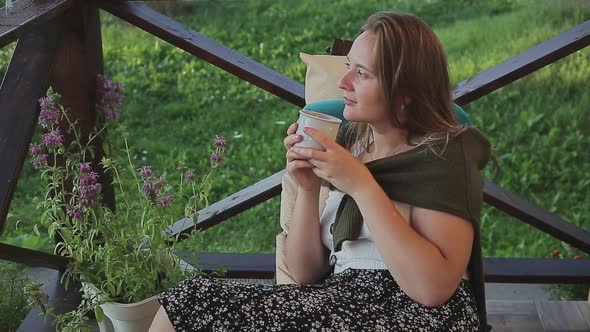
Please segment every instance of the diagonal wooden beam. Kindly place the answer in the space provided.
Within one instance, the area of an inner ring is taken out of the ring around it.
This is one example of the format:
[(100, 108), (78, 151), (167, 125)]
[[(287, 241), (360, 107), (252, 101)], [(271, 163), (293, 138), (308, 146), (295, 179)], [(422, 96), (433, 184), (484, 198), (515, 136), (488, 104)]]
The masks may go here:
[(171, 235), (176, 235), (187, 234), (194, 230), (204, 230), (268, 200), (280, 194), (281, 190), (281, 181), (282, 177), (285, 173), (285, 169), (272, 175), (238, 192), (199, 211), (196, 223), (192, 218), (181, 219), (168, 229)]
[(104, 10), (179, 48), (204, 60), (277, 96), (301, 107), (305, 106), (304, 95), (304, 86), (300, 83), (293, 80), (270, 68), (243, 55), (238, 52), (219, 43), (164, 15), (138, 2), (132, 1), (102, 0), (96, 3)]
[(540, 44), (529, 49), (522, 53), (468, 79), (459, 83), (455, 88), (453, 92), (453, 101), (459, 105), (465, 105), (507, 85), (552, 63), (590, 45), (590, 20), (583, 23), (568, 30)]
[(4, 260), (26, 265), (32, 267), (42, 267), (57, 270), (65, 270), (69, 260), (65, 257), (25, 248), (11, 245), (0, 242), (0, 260)]
[(10, 204), (23, 163), (36, 125), (39, 112), (38, 99), (44, 95), (49, 83), (49, 73), (55, 58), (55, 49), (58, 42), (58, 27), (56, 21), (42, 28), (23, 36), (19, 40), (0, 88), (0, 161), (0, 223), (0, 233), (5, 222)]
[(35, 28), (43, 25), (58, 17), (74, 4), (75, 0), (46, 0), (42, 1), (28, 0), (21, 0), (14, 2), (12, 9), (6, 12), (3, 7), (0, 11), (0, 48), (1, 48), (11, 43)]
[(583, 229), (548, 211), (513, 193), (503, 189), (497, 185), (490, 182), (486, 181), (484, 185), (484, 201), (504, 212), (525, 222), (538, 229), (587, 253), (590, 253), (590, 232)]

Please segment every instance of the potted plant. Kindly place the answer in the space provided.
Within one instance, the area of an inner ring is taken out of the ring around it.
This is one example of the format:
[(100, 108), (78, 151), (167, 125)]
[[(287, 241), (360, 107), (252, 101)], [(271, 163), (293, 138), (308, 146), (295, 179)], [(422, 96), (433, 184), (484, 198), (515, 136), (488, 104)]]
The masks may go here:
[[(195, 170), (182, 165), (177, 168), (174, 183), (147, 165), (136, 165), (128, 140), (128, 133), (122, 125), (117, 125), (123, 100), (123, 84), (111, 82), (105, 75), (99, 75), (97, 79), (97, 118), (90, 134), (86, 136), (60, 103), (60, 96), (50, 88), (46, 97), (40, 99), (41, 110), (38, 123), (44, 128), (41, 144), (31, 144), (32, 164), (48, 182), (45, 198), (36, 200), (37, 207), (43, 211), (40, 223), (46, 228), (50, 237), (59, 239), (54, 249), (56, 254), (69, 257), (71, 262), (66, 269), (63, 282), (66, 287), (72, 280), (83, 283), (84, 298), (76, 311), (57, 316), (55, 320), (57, 331), (79, 331), (88, 329), (88, 313), (94, 310), (102, 331), (146, 331), (159, 305), (156, 298), (158, 293), (184, 279), (201, 272), (186, 267), (173, 253), (179, 237), (170, 236), (167, 228), (181, 218), (196, 217), (197, 211), (206, 205), (213, 174), (222, 161), (227, 142), (223, 137), (215, 136), (209, 167), (198, 178)], [(114, 211), (104, 205), (99, 175), (102, 171), (110, 175), (118, 204)], [(130, 309), (133, 315), (145, 321), (131, 324), (131, 318), (120, 317), (123, 309)], [(100, 147), (104, 156), (99, 163), (92, 163), (97, 154), (97, 142), (101, 142)], [(112, 134), (121, 141), (110, 140), (107, 135)], [(40, 233), (35, 225), (35, 233)]]

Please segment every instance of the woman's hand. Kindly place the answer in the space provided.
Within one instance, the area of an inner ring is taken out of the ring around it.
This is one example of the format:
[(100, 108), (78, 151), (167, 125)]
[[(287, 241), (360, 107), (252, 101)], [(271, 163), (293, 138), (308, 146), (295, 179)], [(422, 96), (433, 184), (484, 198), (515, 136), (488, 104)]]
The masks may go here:
[(287, 129), (287, 135), (284, 140), (284, 145), (287, 151), (286, 155), (287, 163), (287, 171), (293, 178), (300, 188), (307, 191), (319, 190), (320, 184), (320, 178), (311, 170), (314, 166), (304, 157), (292, 151), (293, 145), (304, 140), (300, 135), (295, 134), (298, 126), (298, 123), (294, 123)]
[(347, 150), (319, 131), (312, 128), (304, 128), (304, 132), (326, 149), (326, 151), (322, 151), (311, 149), (291, 146), (288, 154), (292, 153), (306, 160), (312, 166), (311, 171), (319, 177), (326, 180), (342, 191), (354, 197), (357, 192), (374, 179), (367, 167)]

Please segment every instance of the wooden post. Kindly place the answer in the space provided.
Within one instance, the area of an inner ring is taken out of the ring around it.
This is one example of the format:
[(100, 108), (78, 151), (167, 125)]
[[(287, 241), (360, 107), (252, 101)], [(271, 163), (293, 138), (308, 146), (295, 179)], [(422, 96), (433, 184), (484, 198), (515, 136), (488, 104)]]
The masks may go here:
[[(76, 4), (62, 19), (64, 25), (61, 42), (56, 51), (55, 63), (50, 84), (62, 97), (61, 101), (64, 107), (69, 109), (70, 115), (74, 121), (78, 121), (84, 137), (87, 137), (95, 123), (96, 115), (96, 97), (97, 75), (103, 73), (102, 43), (101, 39), (99, 9), (90, 2), (83, 1)], [(103, 157), (101, 141), (96, 140), (94, 145), (96, 154), (93, 163), (93, 169), (99, 174), (104, 204), (114, 210), (115, 206), (114, 193), (112, 185), (112, 179), (109, 175), (104, 173), (98, 163)]]
[(16, 187), (17, 180), (21, 171), (36, 124), (39, 113), (38, 99), (42, 96), (49, 83), (48, 70), (54, 61), (55, 55), (54, 50), (57, 43), (58, 27), (55, 21), (41, 26), (39, 30), (30, 32), (22, 36), (18, 42), (0, 88), (0, 161), (0, 223), (0, 234), (6, 220), (8, 212)]

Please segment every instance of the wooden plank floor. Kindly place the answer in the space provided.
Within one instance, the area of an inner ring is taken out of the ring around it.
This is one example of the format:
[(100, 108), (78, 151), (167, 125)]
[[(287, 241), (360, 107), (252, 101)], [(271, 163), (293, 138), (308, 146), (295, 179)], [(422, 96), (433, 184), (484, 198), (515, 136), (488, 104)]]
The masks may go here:
[(487, 300), (488, 319), (489, 324), (493, 326), (492, 332), (515, 331), (531, 332), (544, 331), (590, 331), (590, 308), (587, 301), (518, 301), (496, 300)]

